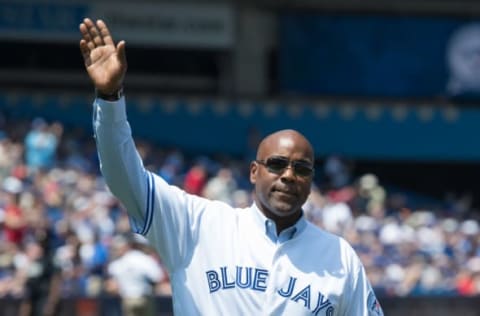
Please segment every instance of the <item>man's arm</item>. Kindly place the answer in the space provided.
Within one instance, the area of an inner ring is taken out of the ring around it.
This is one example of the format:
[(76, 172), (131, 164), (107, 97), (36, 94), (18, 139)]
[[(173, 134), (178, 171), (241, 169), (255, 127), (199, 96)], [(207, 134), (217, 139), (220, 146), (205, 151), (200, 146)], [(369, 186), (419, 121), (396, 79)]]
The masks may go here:
[(170, 186), (160, 177), (144, 168), (142, 160), (136, 149), (129, 124), (127, 120), (125, 97), (116, 94), (122, 88), (127, 66), (125, 54), (125, 44), (122, 40), (116, 47), (107, 27), (101, 19), (94, 24), (90, 19), (85, 19), (80, 25), (81, 38), (80, 47), (87, 72), (97, 91), (97, 97), (94, 102), (93, 123), (101, 170), (110, 190), (124, 205), (129, 215), (132, 231), (146, 236), (161, 256), (168, 270), (171, 271), (181, 266), (191, 252), (193, 247), (199, 215), (205, 207), (206, 201), (189, 195), (177, 187)]
[[(121, 41), (115, 46), (113, 39), (105, 23), (101, 19), (94, 23), (90, 18), (85, 18), (79, 27), (81, 35), (80, 48), (83, 57), (86, 70), (96, 90), (97, 98), (94, 103), (94, 129), (102, 173), (110, 189), (116, 197), (120, 199), (133, 218), (132, 227), (135, 232), (142, 233), (146, 232), (143, 224), (146, 211), (145, 197), (148, 190), (145, 186), (147, 175), (131, 138), (131, 132), (126, 119), (125, 101), (123, 97), (115, 100), (114, 96), (122, 89), (127, 67), (125, 51), (125, 42)], [(136, 188), (134, 192), (131, 188)]]

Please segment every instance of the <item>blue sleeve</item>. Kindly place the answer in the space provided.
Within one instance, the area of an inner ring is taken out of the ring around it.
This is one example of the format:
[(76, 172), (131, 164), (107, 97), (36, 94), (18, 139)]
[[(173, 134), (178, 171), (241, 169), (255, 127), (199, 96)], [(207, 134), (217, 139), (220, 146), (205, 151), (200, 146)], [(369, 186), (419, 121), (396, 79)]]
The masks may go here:
[(116, 102), (110, 102), (99, 99), (95, 99), (93, 118), (94, 133), (100, 164), (101, 171), (111, 192), (119, 199), (127, 210), (131, 220), (132, 230), (137, 233), (144, 234), (148, 229), (145, 219), (145, 215), (147, 212), (149, 191), (151, 190), (151, 177), (144, 168), (141, 160), (137, 152), (131, 136), (131, 130), (126, 118), (125, 99), (123, 98)]

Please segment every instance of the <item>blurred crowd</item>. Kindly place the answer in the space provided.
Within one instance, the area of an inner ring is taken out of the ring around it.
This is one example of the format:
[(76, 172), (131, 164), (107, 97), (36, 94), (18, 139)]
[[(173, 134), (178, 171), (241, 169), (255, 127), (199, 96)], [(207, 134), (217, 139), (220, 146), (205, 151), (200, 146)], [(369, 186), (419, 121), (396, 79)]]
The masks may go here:
[[(161, 259), (141, 237), (129, 234), (129, 221), (121, 205), (109, 192), (100, 174), (95, 146), (91, 131), (64, 128), (61, 123), (37, 118), (31, 121), (0, 120), (0, 297), (31, 298), (43, 295), (47, 301), (57, 297), (96, 296), (108, 294), (129, 295), (122, 288), (121, 271), (117, 262), (128, 252), (134, 258), (147, 255), (145, 272), (153, 286), (150, 290), (139, 287), (137, 292), (148, 291), (157, 295), (170, 295), (170, 284)], [(345, 237), (357, 251), (367, 270), (368, 275), (379, 296), (446, 295), (472, 296), (480, 294), (480, 228), (467, 200), (457, 199), (440, 203), (440, 207), (426, 207), (412, 204), (407, 195), (389, 192), (374, 173), (353, 177), (352, 168), (340, 157), (333, 155), (317, 166), (316, 184), (304, 208), (308, 220), (328, 231)], [(180, 186), (190, 193), (224, 201), (238, 207), (245, 207), (252, 203), (248, 174), (249, 160), (221, 155), (203, 156), (184, 153), (174, 149), (160, 149), (147, 141), (137, 140), (137, 147), (148, 169), (162, 176), (167, 182)]]

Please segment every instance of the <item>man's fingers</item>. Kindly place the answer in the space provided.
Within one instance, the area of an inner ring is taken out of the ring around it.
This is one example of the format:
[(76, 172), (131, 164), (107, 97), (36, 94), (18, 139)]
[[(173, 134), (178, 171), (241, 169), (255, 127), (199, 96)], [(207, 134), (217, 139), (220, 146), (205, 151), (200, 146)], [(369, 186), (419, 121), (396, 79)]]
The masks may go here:
[(91, 27), (93, 25), (93, 21), (89, 18), (84, 18), (83, 23), (84, 23), (88, 26), (86, 27)]
[(84, 62), (87, 66), (91, 64), (90, 52), (90, 48), (89, 48), (87, 43), (86, 40), (82, 39), (80, 41), (80, 49)]
[(111, 35), (108, 28), (104, 22), (102, 21), (104, 20), (98, 20), (97, 23), (97, 27), (103, 40), (106, 45), (114, 45), (114, 43)]
[(86, 23), (81, 23), (79, 27), (80, 31), (82, 35), (82, 39), (85, 40), (86, 44), (90, 50), (93, 50), (95, 48), (95, 44), (92, 39), (88, 31), (88, 25), (87, 27)]
[(88, 22), (86, 21), (84, 22), (87, 27), (88, 31), (89, 34), (92, 40), (96, 47), (99, 46), (103, 46), (104, 44), (104, 42), (97, 28), (94, 23), (90, 20)]

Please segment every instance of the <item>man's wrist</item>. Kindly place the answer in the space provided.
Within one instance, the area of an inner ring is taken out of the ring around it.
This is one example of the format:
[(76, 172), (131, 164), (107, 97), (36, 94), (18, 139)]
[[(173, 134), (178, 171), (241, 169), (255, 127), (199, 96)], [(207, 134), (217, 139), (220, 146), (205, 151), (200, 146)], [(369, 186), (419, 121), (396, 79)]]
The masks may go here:
[(103, 100), (110, 101), (117, 101), (121, 98), (122, 98), (124, 94), (123, 87), (120, 87), (120, 88), (112, 93), (104, 93), (100, 91), (97, 89), (95, 90), (95, 94), (96, 98), (99, 98)]

